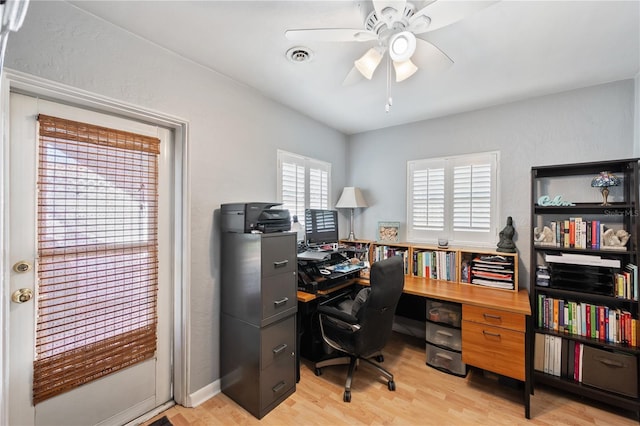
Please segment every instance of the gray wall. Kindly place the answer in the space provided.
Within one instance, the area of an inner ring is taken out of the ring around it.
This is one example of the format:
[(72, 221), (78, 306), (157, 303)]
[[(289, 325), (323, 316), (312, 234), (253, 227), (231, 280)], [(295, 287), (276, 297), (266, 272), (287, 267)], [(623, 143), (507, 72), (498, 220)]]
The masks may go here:
[[(333, 202), (339, 197), (341, 189), (346, 183), (362, 187), (371, 206), (356, 213), (356, 237), (373, 239), (376, 222), (380, 220), (406, 221), (406, 160), (493, 150), (501, 151), (501, 217), (512, 216), (518, 233), (516, 241), (526, 268), (529, 243), (529, 168), (534, 165), (628, 157), (634, 154), (634, 81), (624, 81), (353, 136), (349, 138), (337, 132), (267, 99), (228, 78), (212, 72), (131, 35), (78, 10), (66, 3), (32, 2), (23, 29), (10, 36), (5, 66), (136, 105), (187, 119), (190, 123), (191, 241), (191, 303), (190, 394), (218, 380), (219, 274), (219, 238), (213, 218), (213, 211), (225, 202), (274, 200), (276, 196), (276, 149), (282, 149), (332, 162)], [(348, 223), (343, 217), (342, 230), (347, 231)]]
[(281, 149), (332, 162), (333, 193), (336, 200), (344, 184), (347, 156), (347, 138), (342, 134), (269, 100), (226, 77), (219, 75), (82, 12), (66, 3), (52, 2), (31, 2), (23, 28), (10, 36), (5, 66), (142, 107), (184, 118), (189, 121), (191, 201), (191, 282), (185, 284), (190, 287), (191, 303), (190, 394), (216, 381), (219, 377), (219, 238), (213, 218), (221, 203), (245, 201), (270, 201), (276, 199), (276, 150)]
[(362, 188), (370, 207), (360, 210), (356, 220), (356, 235), (360, 238), (375, 239), (376, 222), (383, 220), (401, 221), (401, 235), (406, 235), (406, 164), (408, 160), (500, 150), (499, 176), (500, 193), (499, 222), (504, 226), (507, 216), (512, 216), (517, 233), (515, 240), (520, 256), (520, 287), (528, 287), (528, 267), (530, 236), (530, 168), (534, 166), (634, 157), (634, 80), (626, 80), (579, 90), (541, 97), (480, 110), (352, 136), (350, 140), (351, 159), (349, 183)]

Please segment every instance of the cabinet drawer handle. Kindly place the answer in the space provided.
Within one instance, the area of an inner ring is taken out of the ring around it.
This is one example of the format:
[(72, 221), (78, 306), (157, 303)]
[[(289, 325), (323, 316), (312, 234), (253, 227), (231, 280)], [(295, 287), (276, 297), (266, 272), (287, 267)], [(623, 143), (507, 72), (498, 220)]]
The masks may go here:
[(285, 383), (286, 382), (282, 381), (272, 388), (272, 391), (275, 393), (279, 392), (285, 385)]
[(288, 345), (286, 344), (282, 344), (277, 347), (273, 349), (273, 353), (277, 355), (278, 354), (287, 348)]
[(483, 313), (484, 318), (487, 319), (501, 320), (501, 316), (499, 315), (495, 315), (491, 314)]
[(436, 333), (437, 334), (443, 335), (448, 337), (452, 337), (454, 336), (450, 333), (443, 330), (437, 330)]
[(600, 357), (596, 359), (598, 360), (598, 361), (608, 366), (623, 368), (624, 366), (624, 364), (620, 362), (612, 360), (607, 358)]
[(437, 353), (436, 356), (438, 358), (443, 358), (448, 360), (452, 360), (454, 359), (450, 356), (442, 353)]
[(284, 267), (288, 264), (288, 260), (284, 260), (280, 261), (277, 261), (273, 262), (274, 268), (280, 268)]
[(489, 332), (485, 330), (483, 330), (483, 334), (487, 336), (495, 337), (499, 338), (502, 336), (498, 333), (495, 333)]
[(275, 307), (279, 307), (285, 304), (289, 301), (288, 297), (284, 297), (284, 298), (280, 300), (274, 301), (274, 305)]

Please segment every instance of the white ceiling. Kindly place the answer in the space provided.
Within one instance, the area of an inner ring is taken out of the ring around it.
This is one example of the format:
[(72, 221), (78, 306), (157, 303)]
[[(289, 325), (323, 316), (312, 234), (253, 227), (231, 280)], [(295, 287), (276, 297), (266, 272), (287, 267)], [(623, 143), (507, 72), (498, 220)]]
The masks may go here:
[[(294, 63), (286, 59), (285, 51), (300, 44), (285, 39), (285, 30), (311, 28), (363, 28), (364, 17), (371, 9), (370, 1), (70, 1), (76, 6), (193, 61), (255, 89), (264, 95), (347, 134), (351, 134), (466, 111), (517, 100), (637, 76), (640, 69), (640, 0), (614, 1), (501, 1), (447, 27), (428, 33), (428, 39), (453, 59), (454, 64), (444, 72), (430, 73), (424, 66), (407, 81), (390, 84), (393, 103), (390, 112), (385, 113), (386, 89), (386, 71), (381, 65), (371, 81), (363, 80), (352, 86), (341, 85), (355, 60), (376, 42), (309, 42), (302, 44), (313, 51), (312, 62)], [(420, 8), (430, 2), (414, 1), (415, 7)]]

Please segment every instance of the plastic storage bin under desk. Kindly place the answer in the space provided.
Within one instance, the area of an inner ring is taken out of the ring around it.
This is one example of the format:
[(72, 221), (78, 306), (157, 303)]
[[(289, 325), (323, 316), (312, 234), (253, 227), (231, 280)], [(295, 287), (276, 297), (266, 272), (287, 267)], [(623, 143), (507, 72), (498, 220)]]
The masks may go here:
[(428, 343), (430, 343), (457, 351), (461, 351), (461, 330), (457, 328), (454, 328), (427, 321), (426, 326), (426, 339)]
[(467, 373), (466, 364), (463, 363), (461, 353), (444, 349), (428, 343), (426, 345), (426, 354), (427, 352), (426, 362), (428, 365), (452, 374), (464, 377)]
[(454, 327), (460, 327), (461, 325), (462, 309), (460, 304), (427, 299), (426, 304), (427, 319), (431, 321), (450, 325)]

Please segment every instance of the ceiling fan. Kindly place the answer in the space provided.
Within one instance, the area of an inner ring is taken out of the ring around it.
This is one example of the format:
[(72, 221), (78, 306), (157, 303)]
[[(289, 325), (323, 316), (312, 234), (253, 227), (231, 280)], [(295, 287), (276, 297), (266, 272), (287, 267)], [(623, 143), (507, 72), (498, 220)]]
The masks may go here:
[[(496, 1), (466, 1), (436, 0), (419, 9), (412, 2), (397, 0), (372, 0), (373, 9), (365, 18), (363, 28), (354, 29), (346, 28), (292, 29), (285, 32), (287, 39), (294, 41), (361, 42), (377, 41), (376, 45), (367, 50), (362, 57), (354, 61), (354, 66), (342, 84), (350, 84), (356, 81), (361, 75), (370, 80), (386, 53), (395, 70), (395, 81), (400, 82), (412, 76), (419, 68), (412, 60), (413, 59), (426, 66), (438, 69), (449, 67), (454, 62), (444, 52), (424, 38), (425, 34), (452, 24), (479, 10), (487, 7)], [(388, 68), (388, 84), (390, 79), (390, 64)]]

